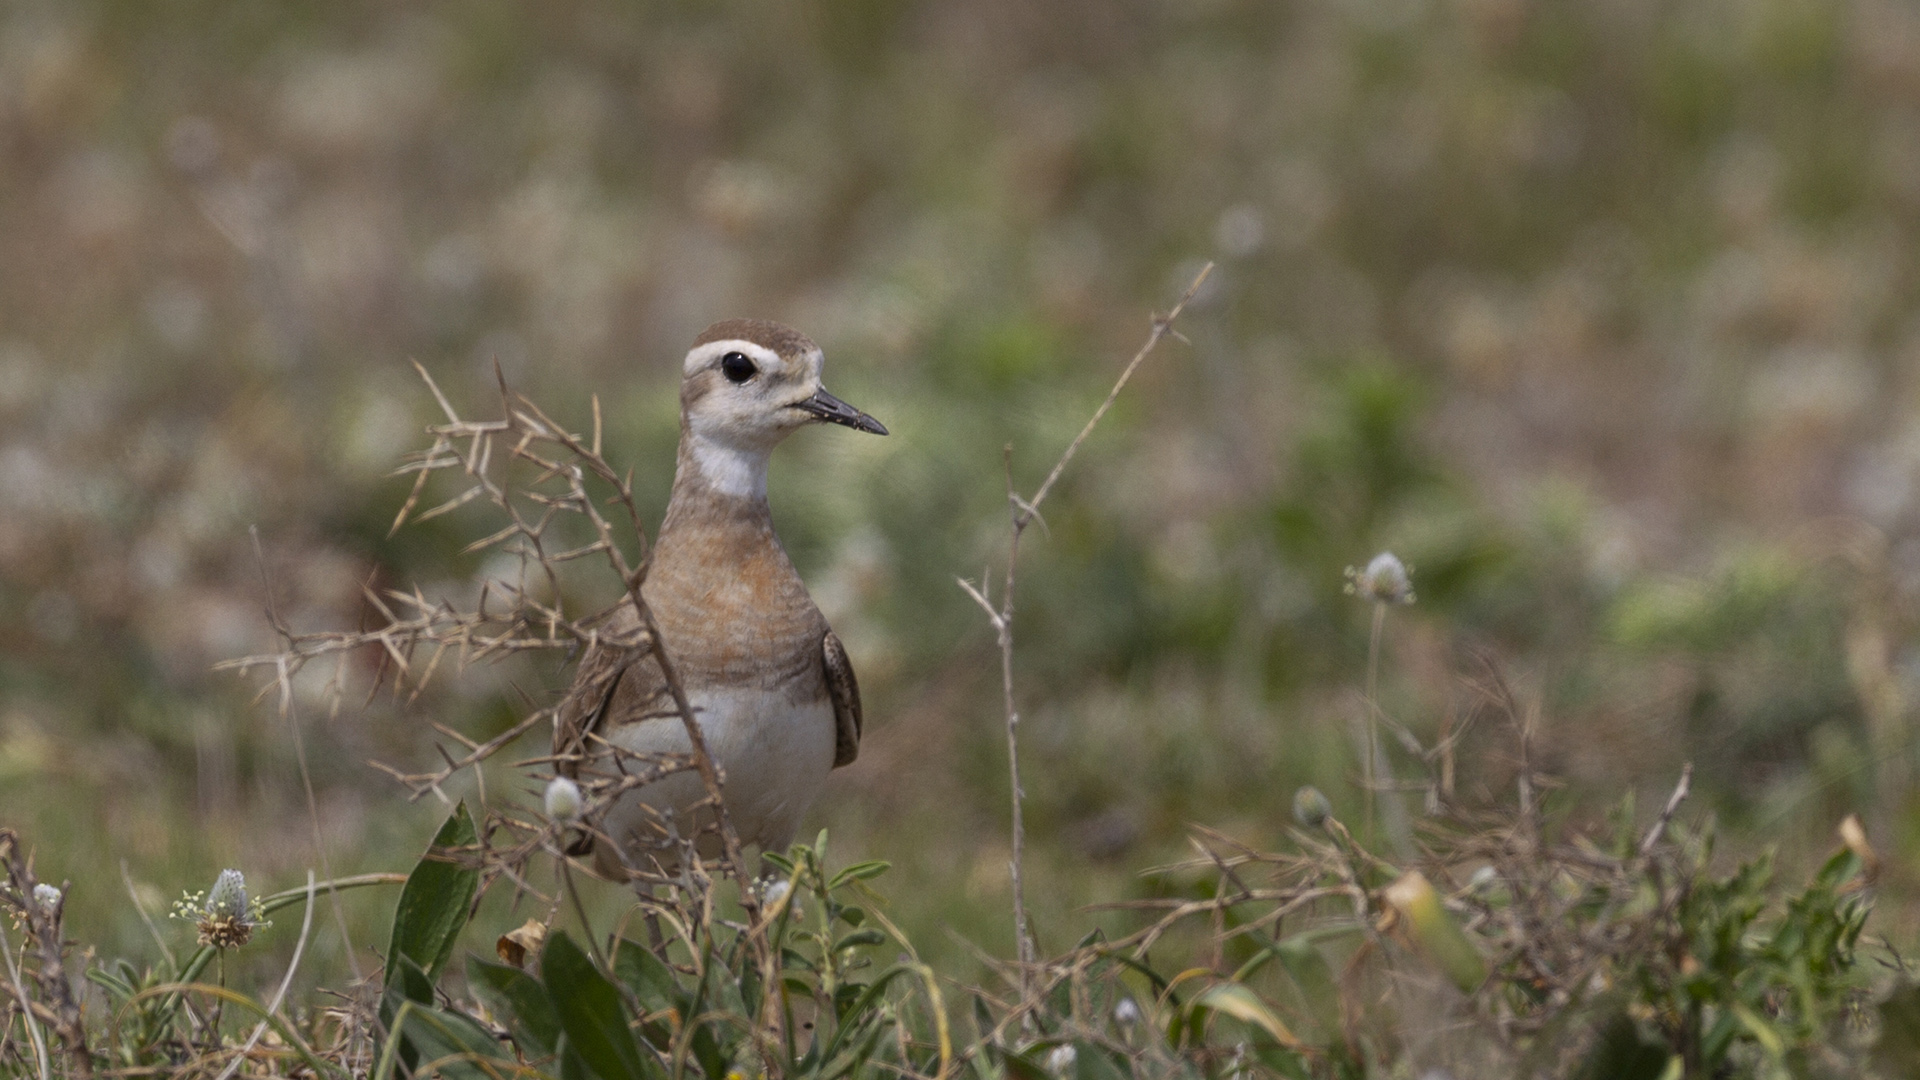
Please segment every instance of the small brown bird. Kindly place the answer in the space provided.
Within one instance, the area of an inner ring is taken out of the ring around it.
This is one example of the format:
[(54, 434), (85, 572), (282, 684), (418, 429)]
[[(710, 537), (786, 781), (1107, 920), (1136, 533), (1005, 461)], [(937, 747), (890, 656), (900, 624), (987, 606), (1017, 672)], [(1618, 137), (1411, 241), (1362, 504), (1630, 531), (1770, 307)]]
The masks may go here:
[[(741, 319), (716, 323), (698, 336), (683, 365), (681, 432), (674, 486), (641, 591), (716, 764), (723, 772), (725, 807), (742, 843), (784, 853), (830, 771), (855, 760), (863, 724), (859, 691), (846, 652), (809, 595), (774, 531), (766, 498), (767, 467), (773, 447), (801, 426), (826, 421), (885, 436), (882, 424), (827, 392), (821, 384), (822, 351), (806, 336), (776, 322)], [(615, 777), (647, 768), (634, 754), (690, 754), (691, 744), (658, 665), (647, 650), (602, 645), (585, 656), (555, 722), (554, 749), (561, 775)], [(620, 881), (634, 871), (676, 867), (683, 838), (692, 838), (706, 823), (688, 810), (707, 794), (698, 774), (687, 770), (626, 792), (605, 811), (592, 844), (595, 870)], [(630, 603), (608, 620), (608, 636), (632, 640), (639, 617)], [(699, 846), (710, 857), (718, 845), (708, 836)]]

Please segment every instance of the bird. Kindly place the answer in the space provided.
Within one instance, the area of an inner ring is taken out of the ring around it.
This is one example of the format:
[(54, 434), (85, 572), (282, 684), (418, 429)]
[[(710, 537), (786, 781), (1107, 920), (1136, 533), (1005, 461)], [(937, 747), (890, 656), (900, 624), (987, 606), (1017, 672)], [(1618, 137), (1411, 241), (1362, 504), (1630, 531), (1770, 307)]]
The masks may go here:
[[(823, 351), (802, 332), (761, 318), (715, 322), (697, 336), (682, 366), (680, 434), (673, 485), (640, 592), (723, 781), (724, 807), (741, 843), (783, 855), (831, 771), (855, 761), (864, 724), (859, 689), (848, 653), (812, 599), (774, 530), (767, 498), (767, 469), (773, 448), (801, 427), (828, 422), (884, 437), (883, 424), (828, 392), (822, 384)], [(691, 754), (692, 745), (663, 673), (647, 645), (638, 611), (629, 598), (608, 617), (556, 709), (553, 742), (555, 772), (570, 778), (609, 780), (646, 772), (650, 755)], [(696, 809), (708, 793), (698, 772), (682, 770), (619, 792), (568, 853), (591, 856), (595, 874), (616, 881), (675, 871), (688, 840), (705, 859), (719, 853), (710, 815)]]

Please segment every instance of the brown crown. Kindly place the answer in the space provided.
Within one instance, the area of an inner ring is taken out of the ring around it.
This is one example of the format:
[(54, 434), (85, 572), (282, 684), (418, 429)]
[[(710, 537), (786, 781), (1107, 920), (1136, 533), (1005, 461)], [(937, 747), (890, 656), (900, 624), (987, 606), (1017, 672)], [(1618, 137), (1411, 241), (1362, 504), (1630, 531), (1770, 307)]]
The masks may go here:
[(803, 355), (815, 349), (815, 344), (802, 333), (777, 322), (758, 319), (729, 319), (712, 324), (695, 339), (693, 348), (716, 341), (733, 339), (744, 340), (767, 348), (784, 357), (795, 357)]

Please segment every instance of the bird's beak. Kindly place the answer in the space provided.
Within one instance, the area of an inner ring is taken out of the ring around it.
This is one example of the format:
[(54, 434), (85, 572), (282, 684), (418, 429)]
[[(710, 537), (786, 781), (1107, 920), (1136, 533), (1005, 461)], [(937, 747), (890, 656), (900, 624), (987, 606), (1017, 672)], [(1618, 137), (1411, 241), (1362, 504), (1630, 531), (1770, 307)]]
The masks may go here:
[(829, 393), (824, 388), (819, 390), (810, 398), (794, 403), (791, 407), (804, 411), (823, 421), (844, 425), (859, 431), (880, 435), (888, 434), (887, 429), (880, 422)]

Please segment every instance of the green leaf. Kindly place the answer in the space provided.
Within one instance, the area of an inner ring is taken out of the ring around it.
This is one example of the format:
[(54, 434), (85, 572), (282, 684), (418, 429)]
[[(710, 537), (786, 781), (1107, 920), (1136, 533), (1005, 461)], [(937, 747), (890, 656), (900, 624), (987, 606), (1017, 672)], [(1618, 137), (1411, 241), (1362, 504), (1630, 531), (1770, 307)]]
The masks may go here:
[(417, 1060), (417, 1050), (396, 1024), (396, 1019), (404, 1015), (402, 1007), (410, 1003), (416, 1006), (429, 1007), (433, 1004), (433, 983), (410, 957), (399, 955), (388, 966), (386, 987), (383, 993), (379, 1015), (382, 1028), (391, 1034), (389, 1040), (401, 1064), (410, 1072)]
[(461, 866), (448, 852), (478, 843), (474, 824), (463, 801), (443, 825), (426, 853), (407, 878), (397, 905), (388, 955), (387, 980), (391, 985), (399, 956), (411, 959), (424, 971), (429, 981), (436, 981), (452, 953), (459, 934), (466, 924), (479, 878), (478, 868)]
[(508, 1021), (508, 1026), (529, 1057), (544, 1057), (554, 1054), (561, 1029), (551, 998), (537, 980), (518, 968), (470, 955), (467, 966), (468, 983), (493, 1011)]
[(1416, 870), (1407, 872), (1381, 891), (1381, 896), (1405, 920), (1412, 943), (1451, 979), (1461, 992), (1470, 994), (1486, 981), (1489, 971), (1485, 960), (1445, 906), (1441, 897), (1424, 875)]
[(1051, 1074), (1041, 1065), (1025, 1055), (1008, 1049), (996, 1048), (1008, 1076), (1013, 1080), (1054, 1080)]
[(890, 868), (891, 863), (881, 860), (871, 860), (855, 863), (843, 869), (833, 876), (829, 884), (829, 890), (837, 889), (850, 882), (858, 880), (869, 880), (885, 874)]
[(511, 1060), (491, 1034), (470, 1017), (434, 1007), (434, 984), (412, 959), (402, 954), (390, 972), (390, 982), (382, 998), (381, 1018), (395, 1043), (393, 1050), (397, 1064), (414, 1073), (437, 1061), (431, 1071), (450, 1077), (482, 1078), (497, 1074), (475, 1064), (476, 1058)]
[(440, 1009), (421, 1007), (416, 1001), (406, 1014), (402, 1034), (417, 1055), (417, 1064), (410, 1066), (419, 1075), (431, 1074), (456, 1080), (490, 1080), (503, 1074), (504, 1070), (481, 1065), (482, 1061), (512, 1062), (498, 1042), (474, 1020), (461, 1014)]
[(1784, 1056), (1786, 1049), (1785, 1041), (1776, 1029), (1744, 1003), (1736, 1002), (1731, 1006), (1731, 1011), (1740, 1023), (1771, 1057), (1777, 1060)]
[(1274, 1073), (1289, 1080), (1312, 1080), (1308, 1059), (1300, 1053), (1269, 1045), (1257, 1045), (1252, 1050), (1254, 1058)]
[(862, 988), (859, 998), (842, 1014), (845, 1026), (836, 1031), (822, 1055), (822, 1060), (832, 1060), (852, 1026), (872, 1008), (889, 983), (898, 977), (916, 974), (916, 968), (902, 963), (889, 968), (877, 977), (874, 982)]
[(1256, 994), (1247, 987), (1233, 983), (1219, 983), (1210, 987), (1195, 1000), (1195, 1007), (1214, 1010), (1263, 1029), (1284, 1047), (1291, 1049), (1299, 1048), (1303, 1044)]
[(635, 996), (641, 1007), (651, 1013), (681, 1008), (683, 1001), (674, 972), (647, 947), (623, 937), (616, 942), (613, 963), (614, 974)]
[(851, 948), (863, 946), (875, 946), (883, 944), (887, 941), (886, 935), (879, 930), (865, 929), (848, 934), (837, 941), (834, 946), (834, 951), (838, 952)]
[(542, 954), (541, 969), (546, 990), (558, 1014), (562, 1030), (583, 1063), (605, 1080), (639, 1080), (646, 1075), (640, 1053), (629, 1028), (617, 987), (594, 967), (592, 962), (563, 930), (550, 932)]
[(133, 987), (120, 977), (98, 968), (88, 968), (85, 973), (85, 978), (108, 990), (115, 999), (123, 1001), (136, 993)]

